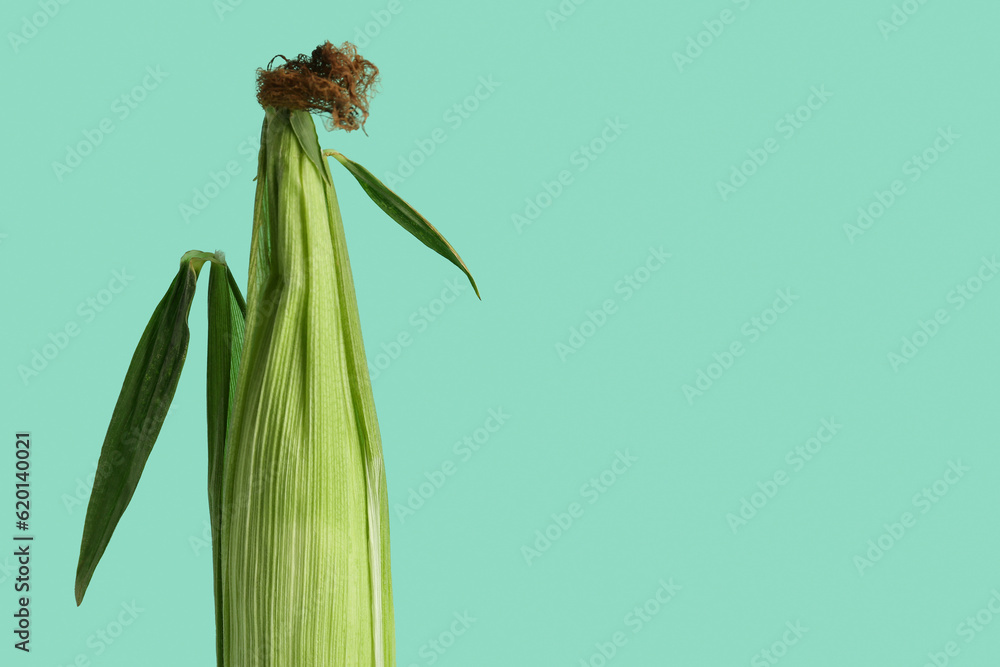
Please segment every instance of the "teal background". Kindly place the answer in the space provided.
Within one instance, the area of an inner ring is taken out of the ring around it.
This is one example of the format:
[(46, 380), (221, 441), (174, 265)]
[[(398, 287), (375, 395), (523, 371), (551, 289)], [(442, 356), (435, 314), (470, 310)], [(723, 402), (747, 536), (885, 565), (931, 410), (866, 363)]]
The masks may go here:
[[(954, 296), (1000, 248), (997, 218), (998, 5), (979, 2), (584, 2), (556, 24), (557, 0), (489, 5), (411, 0), (362, 2), (12, 2), (2, 6), (5, 150), (0, 255), (3, 282), (1, 540), (13, 544), (13, 433), (29, 429), (33, 438), (33, 649), (29, 656), (11, 648), (12, 558), (0, 559), (0, 664), (46, 666), (214, 665), (214, 631), (206, 498), (204, 281), (192, 311), (187, 369), (137, 492), (78, 609), (72, 591), (88, 487), (134, 344), (187, 249), (222, 250), (245, 288), (253, 198), (254, 148), (263, 114), (254, 99), (254, 70), (275, 55), (305, 53), (324, 40), (353, 41), (383, 72), (366, 135), (319, 132), (322, 146), (338, 149), (384, 178), (439, 127), (447, 138), (395, 189), (443, 232), (475, 274), (484, 299), (465, 289), (442, 312), (435, 299), (462, 275), (383, 216), (345, 171), (334, 166), (370, 361), (403, 332), (413, 339), (374, 379), (393, 512), (392, 550), (399, 665), (913, 665), (995, 666), (1000, 652), (1000, 621), (987, 605), (1000, 585), (1000, 454), (997, 450), (1000, 281), (986, 281), (970, 301)], [(742, 186), (723, 199), (718, 184), (771, 137), (778, 147)], [(57, 175), (52, 166), (107, 118), (114, 129), (71, 173)], [(898, 178), (906, 188), (877, 221), (851, 241), (845, 229)], [(824, 418), (843, 426), (800, 471), (785, 456), (817, 434)], [(180, 210), (232, 160), (239, 173), (187, 222)], [(80, 330), (36, 376), (21, 378), (34, 353), (74, 322)], [(949, 128), (959, 138), (914, 182), (906, 164)], [(528, 226), (513, 221), (565, 169), (573, 180)], [(492, 408), (510, 416), (467, 461), (453, 447), (485, 424)], [(941, 308), (949, 318), (906, 364), (889, 360)], [(615, 285), (644, 266), (652, 246), (671, 255), (628, 300)], [(776, 124), (809, 100), (812, 86), (831, 94), (789, 138)], [(455, 128), (445, 113), (478, 89), (480, 76), (500, 84)], [(573, 354), (557, 351), (607, 299), (613, 311)], [(578, 152), (615, 119), (626, 127), (582, 172)], [(455, 472), (410, 516), (398, 509), (450, 460)], [(166, 75), (125, 118), (114, 100), (141, 85), (149, 67)], [(78, 310), (124, 268), (131, 280), (98, 314)], [(637, 459), (602, 494), (583, 487), (611, 466), (619, 452)], [(913, 502), (948, 471), (950, 462), (969, 468), (931, 506)], [(766, 332), (755, 328), (780, 289), (798, 297)], [(132, 602), (143, 611), (108, 645), (96, 638)], [(11, 41), (44, 5), (55, 14), (28, 39)], [(708, 27), (701, 54), (682, 67), (674, 60)], [(880, 537), (891, 547), (868, 567), (858, 561)], [(710, 366), (736, 341), (744, 348), (728, 369)], [(553, 518), (576, 502), (578, 515), (560, 535)], [(733, 522), (744, 499), (762, 504), (743, 526)], [(703, 394), (687, 399), (700, 371), (716, 375)], [(907, 512), (915, 518), (898, 539), (882, 535)], [(558, 537), (534, 557), (524, 555), (546, 529)], [(454, 614), (476, 619), (450, 644)], [(681, 587), (667, 603), (655, 601), (662, 582)], [(640, 625), (630, 613), (646, 603), (652, 611)], [(441, 313), (421, 330), (421, 307)], [(886, 33), (896, 7), (907, 22)]]

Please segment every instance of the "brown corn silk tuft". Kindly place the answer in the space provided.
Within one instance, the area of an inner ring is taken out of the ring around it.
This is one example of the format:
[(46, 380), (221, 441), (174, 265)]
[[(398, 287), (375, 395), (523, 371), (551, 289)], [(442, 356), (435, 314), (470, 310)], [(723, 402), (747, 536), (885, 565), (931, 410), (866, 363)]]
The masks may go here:
[(301, 54), (291, 61), (281, 55), (287, 62), (275, 68), (257, 69), (257, 100), (262, 106), (306, 111), (325, 115), (324, 122), (328, 130), (341, 129), (348, 131), (362, 129), (368, 117), (369, 96), (374, 94), (379, 72), (375, 65), (358, 54), (354, 44), (345, 41), (338, 49), (328, 41), (313, 50), (310, 56)]

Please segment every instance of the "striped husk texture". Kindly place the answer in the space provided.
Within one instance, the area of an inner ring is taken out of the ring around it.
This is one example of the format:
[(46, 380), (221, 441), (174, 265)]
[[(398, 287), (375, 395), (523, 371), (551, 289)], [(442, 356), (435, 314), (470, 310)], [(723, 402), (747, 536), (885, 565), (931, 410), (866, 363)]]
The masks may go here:
[(328, 167), (321, 156), (312, 119), (306, 112), (268, 108), (262, 130), (248, 289), (246, 331), (224, 462), (221, 550), (225, 667), (394, 667), (394, 638), (388, 538), (389, 519), (380, 440), (341, 218)]

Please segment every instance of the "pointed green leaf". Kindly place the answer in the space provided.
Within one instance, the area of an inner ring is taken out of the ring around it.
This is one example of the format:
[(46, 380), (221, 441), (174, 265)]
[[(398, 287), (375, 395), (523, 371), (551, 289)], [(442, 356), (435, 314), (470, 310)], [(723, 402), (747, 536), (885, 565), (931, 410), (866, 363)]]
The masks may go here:
[(146, 327), (132, 358), (102, 447), (86, 516), (75, 584), (75, 598), (79, 605), (115, 528), (131, 499), (157, 436), (162, 426), (178, 383), (189, 341), (187, 319), (204, 255), (193, 250), (182, 258), (180, 269)]
[(400, 225), (427, 246), (453, 263), (466, 274), (478, 297), (480, 296), (475, 282), (470, 272), (455, 250), (433, 225), (394, 192), (385, 185), (363, 166), (350, 160), (337, 151), (327, 150), (323, 154), (334, 157), (354, 176), (368, 196), (385, 212)]
[(232, 274), (224, 262), (221, 253), (217, 253), (218, 259), (211, 264), (208, 302), (208, 360), (207, 383), (208, 433), (208, 489), (211, 526), (216, 618), (217, 658), (220, 667), (224, 664), (223, 641), (223, 605), (220, 537), (221, 527), (223, 467), (225, 446), (243, 345), (246, 310), (246, 304)]

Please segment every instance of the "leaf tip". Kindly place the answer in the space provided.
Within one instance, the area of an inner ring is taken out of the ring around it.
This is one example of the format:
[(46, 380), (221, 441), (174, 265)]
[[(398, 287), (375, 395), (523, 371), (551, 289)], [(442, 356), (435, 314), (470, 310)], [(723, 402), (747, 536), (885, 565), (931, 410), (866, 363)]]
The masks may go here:
[(77, 608), (81, 605), (84, 595), (86, 591), (86, 583), (78, 579), (75, 585), (75, 597)]

